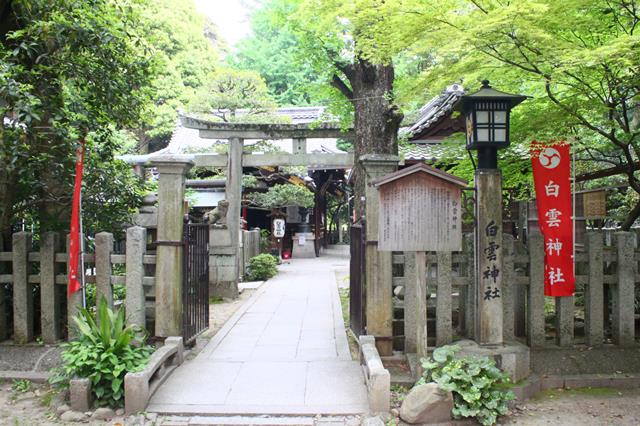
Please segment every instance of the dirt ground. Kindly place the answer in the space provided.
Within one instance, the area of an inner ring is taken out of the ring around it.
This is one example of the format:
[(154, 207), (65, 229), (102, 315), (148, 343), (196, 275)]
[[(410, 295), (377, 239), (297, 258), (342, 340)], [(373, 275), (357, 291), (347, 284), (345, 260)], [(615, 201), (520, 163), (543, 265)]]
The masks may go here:
[(555, 390), (543, 392), (533, 399), (522, 404), (518, 404), (512, 411), (512, 415), (505, 419), (501, 419), (501, 425), (524, 425), (531, 426), (554, 425), (607, 426), (640, 425), (640, 389), (623, 390), (592, 388), (583, 389), (563, 390)]

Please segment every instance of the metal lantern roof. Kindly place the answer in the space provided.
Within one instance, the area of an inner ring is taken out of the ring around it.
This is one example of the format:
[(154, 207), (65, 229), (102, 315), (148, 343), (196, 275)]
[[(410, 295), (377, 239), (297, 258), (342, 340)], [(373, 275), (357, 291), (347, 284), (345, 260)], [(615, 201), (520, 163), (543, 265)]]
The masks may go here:
[(530, 96), (511, 94), (497, 90), (491, 87), (488, 80), (483, 80), (481, 89), (473, 93), (462, 96), (456, 107), (459, 110), (461, 106), (465, 106), (476, 101), (505, 101), (509, 103), (509, 108), (511, 109), (526, 100)]

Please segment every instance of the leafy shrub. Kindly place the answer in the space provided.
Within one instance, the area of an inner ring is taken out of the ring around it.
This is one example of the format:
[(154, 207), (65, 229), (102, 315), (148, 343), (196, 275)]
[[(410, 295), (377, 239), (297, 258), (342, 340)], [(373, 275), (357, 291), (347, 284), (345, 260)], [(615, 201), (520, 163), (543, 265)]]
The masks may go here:
[[(85, 288), (86, 290), (86, 306), (89, 308), (96, 308), (96, 284), (86, 284)], [(112, 286), (113, 290), (113, 299), (121, 301), (125, 300), (126, 296), (126, 286), (121, 284), (115, 284)]]
[(424, 375), (419, 384), (429, 381), (436, 382), (441, 389), (452, 392), (454, 399), (453, 415), (457, 418), (464, 417), (474, 417), (484, 425), (495, 425), (498, 416), (503, 415), (508, 411), (508, 402), (515, 398), (514, 394), (505, 388), (509, 381), (508, 376), (497, 368), (493, 359), (469, 357), (456, 357), (455, 354), (461, 349), (457, 346), (451, 345), (435, 349), (433, 353), (433, 360), (421, 359)]
[(108, 307), (104, 297), (100, 302), (97, 313), (98, 325), (88, 310), (83, 309), (78, 316), (73, 318), (80, 334), (78, 339), (63, 345), (64, 349), (62, 354), (63, 366), (54, 376), (53, 381), (55, 385), (63, 381), (67, 383), (69, 379), (74, 377), (89, 378), (91, 382), (93, 396), (99, 406), (106, 406), (117, 407), (122, 406), (124, 401), (124, 377), (127, 372), (133, 372), (141, 370), (145, 366), (152, 351), (152, 347), (143, 345), (140, 329), (125, 325), (124, 309), (120, 309), (115, 313)]
[(248, 274), (248, 278), (251, 280), (265, 280), (274, 276), (277, 274), (277, 259), (270, 254), (260, 254), (250, 259), (249, 263)]

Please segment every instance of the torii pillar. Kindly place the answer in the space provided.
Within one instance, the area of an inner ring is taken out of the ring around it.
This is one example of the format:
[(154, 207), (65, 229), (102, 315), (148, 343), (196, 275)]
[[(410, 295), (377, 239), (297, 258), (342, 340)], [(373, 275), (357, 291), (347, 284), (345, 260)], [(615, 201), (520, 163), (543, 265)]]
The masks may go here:
[(212, 227), (210, 231), (210, 295), (234, 299), (238, 297), (238, 282), (241, 268), (240, 261), (240, 223), (242, 192), (242, 178), (243, 168), (242, 164), (243, 146), (243, 138), (229, 138), (229, 145), (227, 161), (227, 174), (225, 192), (225, 197), (229, 204), (226, 219), (226, 226), (222, 228)]

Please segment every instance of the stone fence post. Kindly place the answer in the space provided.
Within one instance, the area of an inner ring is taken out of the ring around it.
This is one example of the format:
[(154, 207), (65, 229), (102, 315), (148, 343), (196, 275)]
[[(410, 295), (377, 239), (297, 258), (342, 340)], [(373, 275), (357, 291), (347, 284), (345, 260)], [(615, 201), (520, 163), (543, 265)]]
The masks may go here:
[(40, 247), (40, 281), (41, 303), (41, 325), (43, 342), (47, 344), (52, 344), (61, 338), (60, 321), (61, 311), (61, 300), (64, 287), (58, 289), (55, 281), (57, 269), (55, 259), (55, 254), (60, 248), (60, 237), (58, 233), (54, 232), (47, 232), (42, 235)]
[[(7, 339), (10, 333), (8, 327), (7, 315), (9, 307), (7, 306), (4, 286), (0, 284), (0, 340), (4, 340)], [(0, 275), (5, 274), (6, 272), (4, 262), (0, 262)], [(4, 243), (2, 235), (0, 235), (0, 252), (4, 252)]]
[(613, 340), (615, 344), (623, 346), (632, 346), (635, 342), (635, 325), (634, 308), (635, 296), (634, 292), (636, 268), (636, 263), (634, 259), (635, 253), (635, 235), (630, 232), (616, 232), (617, 244), (617, 286), (614, 285), (612, 310), (613, 314)]
[(126, 236), (126, 298), (125, 302), (126, 310), (126, 321), (128, 325), (134, 325), (142, 327), (146, 326), (145, 303), (145, 295), (143, 283), (144, 273), (144, 257), (146, 250), (146, 228), (135, 226), (127, 229)]
[(28, 282), (28, 253), (31, 246), (31, 234), (26, 232), (13, 233), (13, 279), (13, 305), (14, 339), (15, 343), (20, 344), (24, 344), (33, 340), (34, 336), (34, 303), (33, 292), (31, 286)]
[(603, 234), (600, 232), (587, 232), (588, 264), (588, 282), (585, 292), (585, 334), (587, 346), (602, 346), (604, 338), (604, 308), (603, 310), (604, 290), (603, 249)]
[(113, 244), (114, 242), (112, 233), (102, 232), (95, 235), (95, 257), (96, 279), (96, 308), (100, 305), (102, 299), (105, 299), (109, 308), (113, 310), (113, 292), (111, 279), (112, 273), (111, 255), (113, 251)]

